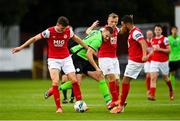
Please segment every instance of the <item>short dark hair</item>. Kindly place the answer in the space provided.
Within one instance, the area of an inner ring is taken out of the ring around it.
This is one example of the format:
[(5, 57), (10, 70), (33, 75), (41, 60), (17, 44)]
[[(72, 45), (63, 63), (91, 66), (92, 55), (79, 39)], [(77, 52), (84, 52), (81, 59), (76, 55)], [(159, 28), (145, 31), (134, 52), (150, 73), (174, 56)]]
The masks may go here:
[(178, 29), (177, 26), (172, 26), (171, 29), (172, 31), (173, 28)]
[(130, 15), (126, 15), (122, 17), (121, 21), (125, 22), (123, 23), (128, 23), (133, 24), (133, 17)]
[(64, 17), (66, 16), (62, 16), (58, 18), (57, 23), (60, 24), (65, 27), (69, 25), (69, 21), (68, 18)]
[(106, 26), (105, 29), (111, 33), (109, 34), (113, 34), (113, 28), (109, 26)]
[(154, 27), (155, 30), (155, 27), (160, 27), (163, 31), (163, 26), (159, 24), (156, 24)]

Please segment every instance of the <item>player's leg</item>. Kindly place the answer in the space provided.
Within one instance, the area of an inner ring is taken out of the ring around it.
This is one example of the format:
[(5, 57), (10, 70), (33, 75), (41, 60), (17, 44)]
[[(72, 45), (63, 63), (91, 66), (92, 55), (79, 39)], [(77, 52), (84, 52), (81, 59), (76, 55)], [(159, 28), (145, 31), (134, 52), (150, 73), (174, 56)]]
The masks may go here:
[[(116, 80), (115, 71), (115, 67), (119, 65), (116, 65), (115, 62), (116, 62), (114, 58), (99, 58), (98, 60), (100, 69), (101, 69), (103, 73), (107, 78), (109, 82), (109, 88), (112, 98), (112, 102), (114, 102), (118, 100), (118, 95), (117, 95), (118, 93), (116, 87)], [(119, 64), (118, 62), (117, 64)]]
[(115, 102), (119, 99), (118, 98), (117, 92), (118, 94), (116, 87), (116, 78), (115, 74), (109, 74), (108, 73), (107, 78), (109, 81), (109, 89), (112, 97), (112, 101)]
[(160, 69), (162, 73), (163, 81), (164, 79), (169, 89), (169, 92), (170, 100), (173, 100), (174, 98), (174, 94), (171, 82), (171, 80), (169, 80), (168, 73), (169, 75), (169, 70), (168, 61), (166, 62), (162, 62), (160, 65)]
[[(67, 94), (67, 89), (63, 90), (62, 91), (64, 98), (62, 102), (63, 103), (68, 103)], [(62, 81), (61, 85), (62, 85), (68, 81), (68, 79), (67, 74), (66, 76), (63, 72), (62, 77)]]
[[(69, 102), (72, 103), (74, 103), (74, 96), (73, 89), (71, 89), (71, 94)], [(78, 71), (76, 75), (76, 76), (79, 83), (80, 84), (82, 80), (82, 74), (79, 73), (78, 75)]]
[(80, 100), (82, 100), (82, 98), (79, 84), (75, 73), (75, 70), (72, 59), (73, 58), (69, 57), (65, 60), (64, 61), (64, 66), (62, 68), (65, 74), (67, 74), (68, 78), (71, 82), (74, 95), (77, 101)]
[[(99, 72), (95, 71), (87, 71), (87, 75), (89, 76), (98, 82), (99, 88), (102, 95), (107, 105), (108, 110), (109, 108), (109, 106), (111, 102), (111, 97), (108, 86), (105, 79), (103, 74)], [(90, 68), (89, 70), (91, 70)]]
[(179, 67), (180, 69), (180, 61), (175, 61), (177, 62), (169, 62), (169, 69), (170, 69), (169, 73), (170, 71), (169, 78), (170, 79), (172, 84), (173, 90), (175, 90), (175, 77), (176, 69), (177, 71)]
[(122, 90), (120, 98), (120, 103), (118, 107), (113, 108), (110, 112), (113, 113), (119, 113), (123, 111), (127, 96), (128, 96), (130, 88), (130, 83), (131, 79), (136, 79), (141, 71), (144, 65), (143, 63), (139, 63), (129, 60), (128, 61), (128, 65), (126, 67), (124, 75), (122, 82)]
[(150, 96), (149, 94), (148, 99), (154, 101), (152, 100), (156, 100), (155, 96), (156, 98), (155, 93), (156, 95), (156, 82), (158, 78), (158, 72), (151, 72), (150, 75), (151, 80), (150, 83)]
[(68, 75), (68, 79), (71, 81), (72, 85), (73, 92), (76, 99), (76, 101), (81, 100), (82, 100), (82, 97), (80, 87), (77, 79), (76, 76), (75, 72), (72, 72), (67, 74)]
[(54, 99), (56, 106), (57, 111), (55, 112), (60, 113), (62, 112), (62, 109), (60, 103), (60, 94), (58, 89), (59, 83), (59, 71), (60, 70), (56, 69), (51, 68), (50, 70), (49, 68), (50, 75), (52, 82), (52, 87)]
[(146, 82), (147, 95), (148, 97), (150, 94), (150, 80), (151, 82), (150, 77), (150, 62), (146, 62), (144, 65), (144, 71), (146, 75), (145, 79), (146, 77), (145, 84)]
[(150, 80), (151, 78), (150, 85), (150, 96), (149, 94), (148, 99), (154, 101), (155, 100), (156, 86), (156, 82), (158, 78), (159, 68), (159, 62), (151, 61), (150, 68)]

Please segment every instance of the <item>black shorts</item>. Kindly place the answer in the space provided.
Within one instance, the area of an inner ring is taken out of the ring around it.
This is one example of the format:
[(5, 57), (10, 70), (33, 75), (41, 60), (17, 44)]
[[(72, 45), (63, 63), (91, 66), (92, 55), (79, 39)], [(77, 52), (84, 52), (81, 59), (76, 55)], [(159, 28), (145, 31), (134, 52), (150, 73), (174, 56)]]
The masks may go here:
[(87, 61), (75, 54), (73, 54), (72, 57), (73, 63), (75, 67), (76, 73), (77, 74), (82, 74), (83, 73), (87, 75), (87, 72), (90, 71), (95, 71), (95, 68), (91, 65), (89, 61)]
[(169, 62), (169, 64), (170, 72), (178, 70), (180, 67), (180, 61), (175, 61), (173, 62)]

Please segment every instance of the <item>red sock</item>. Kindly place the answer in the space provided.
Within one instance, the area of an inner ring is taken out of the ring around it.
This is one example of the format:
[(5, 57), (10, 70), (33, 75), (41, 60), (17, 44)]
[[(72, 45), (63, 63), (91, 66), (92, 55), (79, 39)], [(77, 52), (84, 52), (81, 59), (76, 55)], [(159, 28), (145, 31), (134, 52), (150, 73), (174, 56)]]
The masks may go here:
[(146, 83), (147, 91), (151, 90), (150, 89), (150, 77), (146, 77)]
[(53, 86), (53, 91), (54, 99), (56, 106), (57, 110), (59, 108), (61, 108), (60, 101), (60, 94), (58, 88), (58, 86)]
[(127, 84), (123, 83), (122, 86), (122, 92), (121, 96), (120, 105), (123, 106), (125, 102), (130, 89), (130, 84)]
[(156, 97), (155, 96), (156, 88), (155, 87), (151, 87), (150, 90), (151, 97), (152, 96)]
[(53, 88), (51, 87), (48, 91), (48, 96), (54, 95), (53, 94)]
[(79, 82), (76, 82), (72, 84), (73, 92), (76, 99), (76, 101), (81, 100), (82, 100), (82, 98), (79, 84), (77, 83)]
[(112, 100), (113, 102), (118, 100), (116, 86), (116, 82), (115, 81), (111, 81), (110, 80), (109, 85), (110, 92), (112, 96)]
[(117, 98), (118, 98), (120, 94), (119, 95), (120, 89), (120, 87), (118, 79), (116, 79), (116, 86)]
[(173, 91), (171, 81), (169, 80), (170, 81), (166, 82), (169, 88), (169, 91), (172, 92)]

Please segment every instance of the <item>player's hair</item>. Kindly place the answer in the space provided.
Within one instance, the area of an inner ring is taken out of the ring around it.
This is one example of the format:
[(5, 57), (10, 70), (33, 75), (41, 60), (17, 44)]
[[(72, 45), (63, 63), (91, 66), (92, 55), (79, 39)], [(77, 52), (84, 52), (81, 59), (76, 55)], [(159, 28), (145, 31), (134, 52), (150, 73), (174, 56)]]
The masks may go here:
[(66, 16), (62, 16), (58, 18), (57, 23), (60, 24), (65, 27), (69, 25), (69, 21), (68, 18), (64, 17)]
[(172, 26), (171, 29), (172, 31), (173, 28), (178, 29), (177, 26)]
[(121, 21), (125, 22), (123, 23), (128, 23), (133, 24), (133, 17), (130, 15), (126, 15), (122, 17)]
[(154, 27), (155, 30), (155, 27), (160, 27), (163, 31), (163, 26), (159, 24), (156, 24)]
[(106, 26), (105, 29), (111, 33), (109, 34), (113, 34), (113, 28), (109, 26)]
[(120, 17), (117, 15), (118, 14), (113, 13), (109, 14), (108, 18), (109, 17), (116, 18)]

